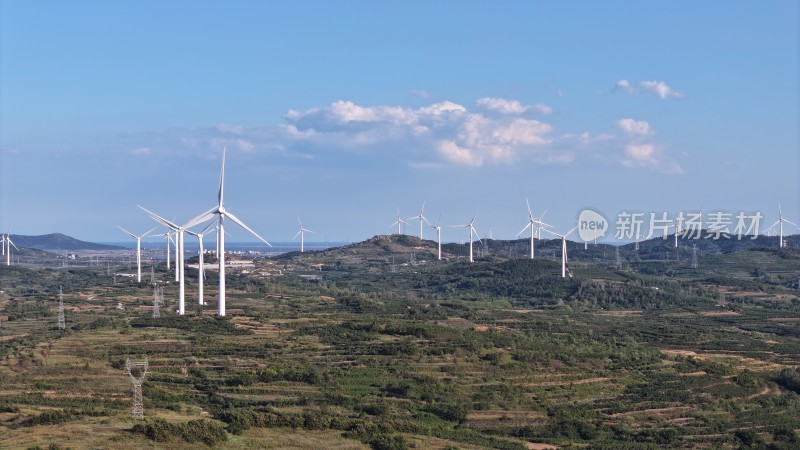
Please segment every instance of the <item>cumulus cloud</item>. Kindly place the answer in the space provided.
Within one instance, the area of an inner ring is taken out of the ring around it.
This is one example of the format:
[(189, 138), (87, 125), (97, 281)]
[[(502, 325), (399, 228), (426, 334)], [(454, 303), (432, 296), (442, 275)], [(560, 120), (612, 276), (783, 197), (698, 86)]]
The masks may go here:
[(626, 118), (617, 121), (616, 124), (618, 128), (622, 130), (625, 134), (630, 135), (634, 135), (645, 136), (654, 133), (647, 121), (638, 121), (630, 118)]
[[(301, 131), (311, 131), (340, 139), (344, 143), (358, 145), (370, 144), (378, 146), (382, 143), (412, 141), (416, 148), (430, 148), (450, 163), (472, 166), (479, 166), (489, 163), (501, 164), (514, 162), (524, 155), (543, 151), (550, 140), (551, 126), (542, 122), (517, 116), (531, 108), (515, 100), (483, 98), (476, 103), (485, 110), (500, 113), (500, 117), (467, 110), (463, 105), (446, 101), (415, 109), (395, 106), (362, 106), (346, 101), (338, 101), (326, 108), (314, 108), (303, 112), (291, 111), (284, 116), (290, 125)], [(413, 155), (417, 157), (428, 155)]]
[(496, 112), (501, 114), (520, 115), (532, 110), (542, 114), (547, 115), (552, 113), (552, 108), (546, 104), (538, 103), (534, 105), (524, 105), (517, 100), (510, 100), (499, 98), (491, 98), (487, 97), (476, 100), (476, 104), (482, 109), (488, 111)]
[(635, 91), (634, 87), (632, 86), (628, 80), (623, 79), (618, 81), (617, 81), (615, 85), (614, 91), (620, 91), (626, 93), (633, 94)]
[(516, 100), (487, 98), (478, 99), (474, 110), (452, 101), (433, 102), (418, 108), (393, 105), (364, 105), (345, 100), (305, 110), (289, 110), (284, 114), (284, 124), (261, 126), (222, 125), (194, 128), (176, 128), (127, 136), (130, 153), (137, 155), (171, 153), (206, 157), (217, 156), (222, 147), (238, 152), (272, 156), (306, 162), (312, 160), (324, 164), (334, 158), (367, 165), (402, 165), (415, 168), (428, 168), (450, 166), (480, 167), (489, 165), (508, 166), (519, 164), (574, 164), (588, 159), (614, 161), (628, 167), (645, 167), (672, 173), (682, 172), (652, 140), (654, 133), (648, 121), (624, 118), (614, 122), (615, 134), (559, 131), (552, 124), (527, 114), (551, 112), (547, 105), (526, 105)]
[(665, 83), (660, 81), (643, 81), (639, 84), (643, 89), (658, 96), (662, 99), (665, 99), (669, 97), (684, 97), (683, 93), (675, 90), (670, 87)]
[(613, 91), (616, 92), (621, 92), (629, 94), (635, 94), (639, 92), (651, 93), (662, 99), (673, 98), (679, 98), (684, 97), (683, 93), (672, 88), (662, 81), (640, 81), (636, 88), (627, 80), (623, 79), (616, 82)]

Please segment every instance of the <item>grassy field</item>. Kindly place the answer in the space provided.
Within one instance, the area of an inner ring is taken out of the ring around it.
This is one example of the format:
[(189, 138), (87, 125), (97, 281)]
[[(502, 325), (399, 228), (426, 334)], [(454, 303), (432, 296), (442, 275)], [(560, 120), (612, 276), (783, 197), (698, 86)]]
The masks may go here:
[[(760, 250), (704, 255), (697, 271), (685, 260), (671, 262), (631, 261), (621, 270), (603, 262), (575, 262), (575, 278), (561, 280), (557, 262), (488, 255), (471, 265), (452, 257), (448, 262), (433, 262), (430, 248), (410, 239), (377, 241), (347, 248), (259, 261), (254, 271), (229, 275), (228, 318), (214, 318), (216, 288), (209, 279), (205, 309), (197, 305), (194, 280), (187, 283), (187, 316), (174, 315), (176, 287), (166, 283), (162, 318), (151, 319), (152, 287), (127, 281), (114, 284), (101, 269), (37, 270), (0, 266), (0, 359), (0, 448), (376, 448), (511, 448), (659, 449), (664, 448), (798, 448), (800, 424), (800, 297), (789, 281), (800, 273), (800, 257), (796, 252)], [(143, 388), (145, 420), (131, 418), (132, 385), (124, 367), (126, 358), (146, 358), (151, 366)], [(56, 329), (57, 286), (64, 285), (67, 331)], [(415, 248), (414, 265), (398, 261)], [(161, 268), (157, 278), (169, 281), (172, 275)], [(261, 276), (278, 268), (282, 276)]]

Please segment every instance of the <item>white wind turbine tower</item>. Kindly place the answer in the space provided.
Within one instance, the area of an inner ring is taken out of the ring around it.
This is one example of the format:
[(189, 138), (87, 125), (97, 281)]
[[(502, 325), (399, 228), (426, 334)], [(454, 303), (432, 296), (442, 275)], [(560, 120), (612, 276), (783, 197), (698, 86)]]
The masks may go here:
[[(534, 249), (534, 237), (541, 239), (541, 231), (542, 227), (547, 226), (551, 226), (541, 222), (541, 217), (536, 219), (533, 215), (528, 199), (526, 197), (526, 204), (528, 209), (529, 217), (529, 221), (527, 225), (515, 236), (518, 237), (530, 227), (530, 258), (534, 259), (535, 250)], [(537, 228), (538, 228), (538, 237), (536, 236)], [(545, 216), (543, 212), (542, 217)], [(539, 225), (536, 228), (535, 225)]]
[(441, 247), (441, 230), (442, 228), (440, 224), (441, 220), (441, 213), (437, 222), (436, 226), (431, 225), (431, 227), (437, 230), (438, 253), (438, 260), (441, 260), (441, 254), (442, 256)]
[(451, 227), (462, 228), (469, 228), (470, 236), (470, 247), (469, 260), (471, 263), (474, 262), (473, 255), (473, 232), (475, 237), (477, 237), (479, 242), (481, 242), (479, 235), (474, 226), (474, 221), (478, 214), (478, 211), (476, 213), (468, 224), (462, 225), (456, 225)]
[(213, 227), (216, 224), (212, 223), (200, 232), (194, 232), (187, 229), (186, 232), (198, 238), (199, 245), (198, 264), (198, 299), (199, 305), (204, 305), (204, 250), (203, 239), (209, 229)]
[(420, 230), (419, 238), (422, 240), (423, 238), (423, 222), (429, 224), (427, 225), (431, 225), (429, 221), (425, 218), (424, 213), (425, 202), (423, 202), (419, 215), (412, 217), (406, 220), (412, 220), (417, 219), (419, 220)]
[(299, 236), (300, 236), (300, 240), (301, 246), (300, 252), (303, 253), (304, 251), (304, 233), (307, 232), (314, 233), (314, 231), (307, 229), (304, 228), (301, 221), (299, 217), (298, 218), (299, 226), (299, 230), (295, 236), (294, 235), (293, 239), (298, 237)]
[(9, 230), (6, 234), (4, 241), (5, 241), (6, 250), (5, 254), (6, 258), (7, 266), (11, 266), (11, 259), (10, 261), (11, 253), (11, 246), (15, 246), (13, 247), (19, 252), (19, 248), (15, 245), (11, 239), (10, 234), (10, 228)]
[(779, 214), (779, 219), (773, 224), (771, 228), (773, 228), (777, 225), (779, 229), (779, 248), (783, 248), (787, 245), (784, 239), (783, 228), (783, 224), (786, 223), (793, 225), (797, 227), (798, 225), (784, 218), (782, 214), (782, 210), (780, 204), (778, 204)]
[(176, 224), (141, 206), (138, 207), (143, 210), (152, 218), (166, 227), (176, 233), (176, 270), (178, 274), (179, 291), (178, 306), (178, 311), (179, 315), (185, 315), (185, 279), (184, 275), (185, 271), (184, 264), (184, 234), (188, 228), (195, 226), (209, 219), (199, 220), (195, 219), (182, 226)]
[(119, 229), (133, 238), (136, 239), (137, 245), (137, 282), (141, 284), (141, 239), (147, 236), (158, 227), (155, 227), (140, 236), (138, 236), (127, 230), (123, 228), (118, 226)]
[[(567, 255), (567, 251), (566, 238), (573, 232), (578, 228), (574, 227), (563, 235), (549, 230), (544, 230), (560, 238), (562, 243), (562, 278), (565, 278), (567, 275), (567, 262), (568, 260)], [(572, 274), (570, 270), (569, 275), (572, 278)]]
[(5, 243), (6, 241), (4, 233), (3, 235), (0, 235), (0, 247), (2, 247), (2, 256), (5, 256)]
[(218, 205), (193, 219), (189, 223), (198, 224), (217, 216), (218, 230), (218, 251), (219, 273), (219, 307), (218, 312), (219, 316), (225, 316), (225, 255), (224, 240), (225, 236), (224, 225), (224, 219), (228, 218), (249, 232), (261, 241), (271, 247), (271, 244), (256, 233), (235, 216), (225, 209), (223, 202), (224, 196), (224, 170), (226, 151), (224, 148), (222, 159), (220, 182), (218, 196)]
[(394, 223), (389, 226), (389, 228), (391, 228), (395, 225), (397, 225), (398, 229), (398, 233), (396, 234), (400, 235), (402, 234), (401, 227), (404, 224), (408, 224), (408, 222), (407, 222), (401, 218), (400, 213), (398, 208), (397, 215), (397, 219)]

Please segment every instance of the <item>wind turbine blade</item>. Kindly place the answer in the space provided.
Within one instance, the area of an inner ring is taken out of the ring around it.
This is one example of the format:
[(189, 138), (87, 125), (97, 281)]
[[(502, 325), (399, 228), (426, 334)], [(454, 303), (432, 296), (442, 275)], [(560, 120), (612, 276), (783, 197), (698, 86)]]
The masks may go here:
[(547, 229), (543, 229), (544, 231), (553, 235), (559, 238), (563, 238), (566, 236), (563, 236), (560, 234)]
[(203, 213), (193, 218), (187, 222), (184, 226), (185, 228), (189, 228), (205, 222), (213, 218), (214, 214), (217, 212), (218, 208), (214, 207)]
[(469, 224), (466, 224), (462, 225), (452, 225), (449, 227), (457, 227), (455, 228), (462, 227), (469, 227)]
[(221, 169), (220, 181), (218, 197), (218, 205), (221, 206), (223, 205), (224, 193), (224, 173), (226, 154), (226, 147), (224, 147), (223, 150)]
[(223, 215), (229, 218), (243, 228), (252, 234), (260, 240), (266, 244), (271, 247), (272, 245), (264, 239), (251, 229), (235, 216), (226, 210)]
[(146, 212), (149, 216), (155, 220), (168, 228), (175, 230), (179, 229), (180, 227), (172, 222), (141, 206), (137, 205), (140, 209)]
[(566, 233), (563, 237), (565, 238), (575, 231), (575, 230), (579, 227), (575, 226)]
[(119, 226), (116, 227), (118, 228), (135, 239), (138, 237), (129, 231)]
[(793, 222), (792, 222), (787, 219), (783, 219), (783, 221), (789, 224), (793, 225), (797, 227), (798, 225)]
[(768, 228), (772, 229), (778, 225), (781, 221), (780, 219), (777, 221)]
[(206, 235), (204, 234), (217, 224), (215, 222), (211, 222), (198, 234), (202, 235)]
[(302, 231), (303, 230), (299, 231), (291, 238), (293, 239), (297, 238), (302, 232)]
[(304, 232), (315, 233), (314, 231), (307, 229), (303, 229)]
[(10, 237), (6, 239), (7, 242), (17, 250), (19, 251), (19, 249), (13, 242), (10, 238)]
[(529, 216), (532, 220), (533, 218), (531, 207), (528, 198), (526, 198), (526, 204), (528, 209), (529, 215)]
[(157, 227), (155, 227), (153, 228), (142, 235), (140, 238), (142, 238), (146, 237), (151, 233), (157, 229), (159, 228)]
[(546, 208), (542, 213), (540, 217), (537, 219), (542, 220), (548, 211)]
[(476, 218), (479, 212), (480, 211), (476, 211), (476, 212), (471, 221), (470, 220), (470, 224), (474, 223), (474, 221)]
[(521, 234), (528, 229), (528, 228), (532, 226), (532, 223), (530, 222), (514, 237), (519, 237), (520, 233)]

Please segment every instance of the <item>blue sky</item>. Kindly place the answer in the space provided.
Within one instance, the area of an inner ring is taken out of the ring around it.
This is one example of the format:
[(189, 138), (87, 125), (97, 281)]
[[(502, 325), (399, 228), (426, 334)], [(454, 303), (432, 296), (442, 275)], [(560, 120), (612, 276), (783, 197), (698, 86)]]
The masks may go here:
[[(181, 222), (212, 206), (215, 199), (222, 147), (228, 147), (226, 207), (269, 240), (286, 241), (294, 235), (299, 215), (319, 240), (359, 240), (387, 232), (399, 209), (404, 217), (415, 216), (424, 200), (428, 219), (447, 225), (464, 223), (479, 209), (476, 226), (483, 236), (491, 226), (495, 238), (512, 238), (526, 222), (525, 198), (558, 229), (570, 229), (582, 207), (592, 207), (613, 218), (620, 211), (671, 212), (698, 210), (761, 211), (773, 223), (779, 201), (789, 219), (800, 221), (798, 2), (630, 2), (463, 2), (196, 2), (192, 1), (30, 2), (1, 0), (0, 39), (0, 227), (19, 234), (65, 233), (94, 242), (125, 240), (115, 225), (145, 232), (152, 224), (134, 205), (139, 204)], [(466, 236), (463, 230), (445, 229), (445, 240), (459, 241)], [(234, 240), (249, 240), (243, 231), (234, 231)]]

